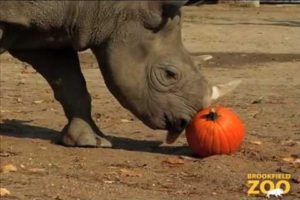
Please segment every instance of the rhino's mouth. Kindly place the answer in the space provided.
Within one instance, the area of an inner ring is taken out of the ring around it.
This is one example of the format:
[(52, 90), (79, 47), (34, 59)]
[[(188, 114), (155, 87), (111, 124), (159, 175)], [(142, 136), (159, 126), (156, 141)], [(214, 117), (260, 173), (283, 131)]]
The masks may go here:
[(185, 118), (181, 118), (175, 119), (177, 118), (172, 118), (165, 114), (165, 119), (166, 129), (168, 132), (167, 131), (166, 143), (171, 144), (175, 142), (176, 140), (184, 130), (188, 124), (190, 120), (191, 119)]

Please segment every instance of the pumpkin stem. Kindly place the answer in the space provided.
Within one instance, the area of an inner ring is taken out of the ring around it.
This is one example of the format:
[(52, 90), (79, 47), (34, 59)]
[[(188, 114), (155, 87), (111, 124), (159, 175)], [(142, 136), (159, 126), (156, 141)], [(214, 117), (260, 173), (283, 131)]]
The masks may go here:
[(208, 112), (210, 113), (206, 115), (206, 119), (212, 121), (216, 121), (217, 120), (219, 116), (216, 111), (215, 108), (211, 108), (210, 112)]

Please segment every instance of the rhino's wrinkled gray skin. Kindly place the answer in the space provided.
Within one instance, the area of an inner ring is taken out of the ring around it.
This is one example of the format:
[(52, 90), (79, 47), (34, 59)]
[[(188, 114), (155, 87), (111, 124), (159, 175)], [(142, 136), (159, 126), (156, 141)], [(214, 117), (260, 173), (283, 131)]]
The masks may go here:
[[(209, 105), (212, 99), (218, 98), (222, 93), (219, 87), (211, 87), (195, 65), (190, 56), (183, 46), (181, 36), (181, 18), (180, 7), (185, 3), (181, 1), (167, 1), (163, 2), (155, 1), (149, 2), (143, 1), (27, 1), (0, 1), (0, 52), (7, 51), (16, 58), (29, 63), (47, 80), (54, 92), (55, 97), (62, 105), (69, 121), (63, 130), (63, 143), (72, 146), (95, 146), (99, 145), (96, 135), (101, 136), (101, 146), (110, 146), (110, 143), (96, 126), (91, 116), (91, 99), (81, 72), (77, 52), (86, 49), (90, 48), (97, 58), (105, 81), (109, 89), (122, 105), (133, 113), (147, 125), (154, 129), (164, 129), (170, 131), (167, 138), (168, 142), (173, 142), (182, 131), (196, 112), (202, 108)], [(226, 91), (234, 87), (230, 86), (222, 86)]]

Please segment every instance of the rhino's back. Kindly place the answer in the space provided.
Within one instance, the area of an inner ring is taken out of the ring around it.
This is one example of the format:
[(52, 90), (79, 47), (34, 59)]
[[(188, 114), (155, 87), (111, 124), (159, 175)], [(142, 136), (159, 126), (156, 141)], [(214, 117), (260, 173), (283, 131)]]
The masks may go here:
[(28, 49), (45, 47), (50, 48), (72, 47), (77, 50), (83, 50), (92, 46), (100, 45), (104, 40), (110, 36), (115, 29), (126, 20), (130, 20), (129, 14), (138, 11), (142, 4), (147, 5), (149, 4), (144, 2), (124, 1), (88, 1), (0, 1), (0, 32), (3, 32), (2, 39), (0, 35), (0, 48)]
[(14, 24), (26, 27), (33, 26), (42, 26), (45, 28), (62, 25), (64, 18), (64, 13), (66, 12), (66, 8), (73, 3), (66, 1), (0, 1), (0, 23)]
[(3, 32), (0, 36), (0, 48), (10, 49), (11, 48), (15, 49), (49, 47), (59, 47), (69, 45), (70, 42), (67, 35), (64, 30), (63, 26), (65, 26), (66, 19), (65, 17), (72, 2), (56, 1), (0, 1), (0, 32)]

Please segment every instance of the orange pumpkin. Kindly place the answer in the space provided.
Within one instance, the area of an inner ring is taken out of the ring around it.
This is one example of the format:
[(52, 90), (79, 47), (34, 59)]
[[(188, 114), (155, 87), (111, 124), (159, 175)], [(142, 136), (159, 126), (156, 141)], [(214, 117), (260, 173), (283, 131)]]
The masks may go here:
[(199, 112), (193, 119), (186, 129), (186, 136), (188, 143), (193, 151), (202, 157), (218, 154), (229, 154), (234, 152), (239, 149), (245, 135), (245, 131), (244, 126), (242, 122), (237, 115), (230, 110), (226, 108), (221, 106), (217, 106), (216, 108), (207, 108)]

